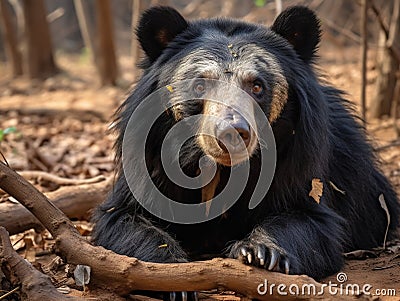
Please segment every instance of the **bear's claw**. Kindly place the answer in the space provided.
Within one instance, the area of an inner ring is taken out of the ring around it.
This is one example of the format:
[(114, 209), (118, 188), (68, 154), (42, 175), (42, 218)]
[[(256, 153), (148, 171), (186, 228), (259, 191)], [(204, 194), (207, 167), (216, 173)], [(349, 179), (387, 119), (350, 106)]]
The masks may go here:
[(171, 301), (198, 301), (198, 293), (196, 292), (188, 292), (182, 291), (184, 292), (172, 292), (168, 293), (164, 296), (164, 300)]
[[(232, 248), (231, 252), (230, 257), (239, 259), (243, 263), (251, 265), (273, 271), (289, 274), (290, 268), (290, 264), (285, 252), (277, 247), (276, 248), (271, 246), (268, 247), (263, 244), (255, 244), (248, 242), (242, 242), (244, 241), (238, 243)], [(238, 244), (241, 246), (238, 248)]]

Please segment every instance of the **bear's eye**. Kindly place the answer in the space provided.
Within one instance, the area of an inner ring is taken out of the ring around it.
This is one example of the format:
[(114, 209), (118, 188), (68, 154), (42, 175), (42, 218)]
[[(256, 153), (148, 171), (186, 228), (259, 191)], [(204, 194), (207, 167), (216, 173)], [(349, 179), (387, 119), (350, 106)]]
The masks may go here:
[(263, 90), (262, 84), (258, 82), (254, 82), (256, 83), (253, 83), (252, 89), (252, 93), (253, 93), (257, 95), (261, 94)]
[(195, 88), (196, 92), (200, 93), (204, 92), (205, 88), (203, 84), (197, 84)]
[(194, 85), (193, 90), (194, 88), (194, 92), (198, 95), (196, 96), (201, 96), (205, 91), (205, 86), (204, 81), (197, 81)]

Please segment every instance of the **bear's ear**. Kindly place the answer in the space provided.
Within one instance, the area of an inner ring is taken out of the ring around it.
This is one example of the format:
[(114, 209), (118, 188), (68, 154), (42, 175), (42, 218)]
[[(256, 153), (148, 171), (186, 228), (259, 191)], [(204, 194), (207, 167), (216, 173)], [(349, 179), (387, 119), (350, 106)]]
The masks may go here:
[(285, 38), (294, 48), (300, 57), (306, 62), (308, 62), (312, 60), (319, 44), (321, 35), (320, 21), (319, 20), (313, 11), (306, 7), (302, 6), (293, 6), (283, 11), (275, 20), (271, 28), (276, 33)]
[(154, 62), (161, 54), (163, 50), (167, 47), (168, 43), (172, 41), (177, 35), (185, 30), (188, 26), (187, 21), (174, 9), (170, 7), (165, 7), (158, 6), (149, 9), (143, 13), (137, 29), (137, 36), (142, 48), (148, 57), (150, 62)]

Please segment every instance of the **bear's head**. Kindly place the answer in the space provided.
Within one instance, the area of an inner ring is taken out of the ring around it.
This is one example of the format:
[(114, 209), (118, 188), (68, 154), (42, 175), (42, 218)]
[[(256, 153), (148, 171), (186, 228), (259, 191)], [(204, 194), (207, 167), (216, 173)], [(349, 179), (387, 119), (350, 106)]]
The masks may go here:
[[(299, 138), (299, 143), (324, 144), (324, 130), (319, 130), (318, 134), (306, 134), (320, 126), (310, 120), (310, 112), (317, 108), (323, 114), (323, 105), (313, 100), (321, 97), (322, 92), (314, 87), (319, 87), (311, 67), (320, 38), (320, 23), (314, 12), (305, 7), (296, 6), (287, 9), (278, 16), (271, 27), (234, 20), (217, 18), (187, 22), (175, 9), (168, 7), (152, 7), (144, 13), (137, 29), (137, 35), (146, 57), (142, 63), (144, 73), (134, 91), (120, 110), (119, 128), (123, 134), (130, 116), (137, 106), (151, 93), (162, 87), (168, 87), (171, 91), (168, 102), (172, 103), (172, 107), (166, 110), (168, 122), (164, 120), (162, 124), (166, 129), (189, 116), (200, 114), (208, 117), (197, 123), (195, 147), (221, 165), (230, 166), (240, 163), (256, 154), (259, 147), (258, 132), (262, 126), (254, 115), (255, 106), (260, 108), (271, 125), (275, 135), (279, 135), (277, 142), (278, 152), (292, 142), (295, 131), (302, 131), (314, 141)], [(184, 96), (190, 95), (192, 100), (184, 102), (180, 102)], [(324, 115), (314, 119), (320, 122), (326, 119)], [(159, 126), (158, 131), (163, 132), (163, 128)], [(159, 138), (162, 133), (156, 132)], [(191, 150), (190, 155), (196, 153)]]
[[(283, 131), (289, 138), (295, 130), (295, 116), (297, 108), (295, 103), (288, 104), (291, 82), (296, 81), (296, 69), (307, 69), (314, 57), (320, 38), (320, 24), (314, 13), (306, 7), (290, 7), (280, 14), (270, 28), (258, 25), (227, 19), (213, 19), (188, 22), (175, 10), (169, 7), (154, 7), (144, 13), (137, 29), (137, 35), (146, 56), (144, 63), (146, 73), (151, 73), (158, 87), (168, 86), (176, 92), (170, 101), (176, 103), (170, 110), (175, 122), (198, 113), (210, 117), (199, 124), (199, 134), (196, 141), (203, 152), (220, 164), (230, 166), (241, 162), (254, 154), (258, 146), (257, 133), (252, 106), (259, 105), (272, 125), (276, 125), (276, 131)], [(182, 89), (192, 92), (192, 102), (179, 103), (176, 99), (182, 96)], [(253, 102), (245, 101), (241, 93), (232, 93), (232, 86), (237, 87), (246, 92)], [(210, 92), (219, 91), (210, 98)], [(220, 102), (208, 101), (217, 98)], [(227, 83), (227, 87), (220, 83)]]

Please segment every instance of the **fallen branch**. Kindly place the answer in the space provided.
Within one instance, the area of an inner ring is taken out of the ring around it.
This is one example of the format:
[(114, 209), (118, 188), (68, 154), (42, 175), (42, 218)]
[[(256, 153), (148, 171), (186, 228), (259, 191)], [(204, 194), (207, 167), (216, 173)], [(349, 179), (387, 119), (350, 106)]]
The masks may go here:
[(0, 227), (0, 252), (1, 266), (6, 269), (11, 273), (13, 281), (11, 282), (15, 285), (21, 284), (21, 292), (24, 299), (35, 301), (52, 301), (56, 300), (63, 301), (78, 301), (83, 299), (67, 296), (64, 295), (57, 291), (51, 282), (49, 277), (43, 274), (37, 270), (28, 262), (16, 253), (12, 246), (6, 230), (2, 227)]
[[(82, 301), (94, 299), (98, 301), (107, 301), (111, 300), (116, 301), (122, 301), (127, 299), (120, 297), (113, 293), (102, 290), (93, 290), (83, 293), (85, 297), (68, 296), (58, 291), (53, 285), (49, 277), (35, 269), (31, 264), (16, 253), (12, 246), (7, 232), (4, 227), (0, 227), (0, 266), (4, 272), (5, 269), (14, 282), (12, 284), (17, 287), (0, 296), (0, 300), (1, 300), (17, 291), (21, 291), (23, 300), (36, 301)], [(150, 298), (146, 301), (152, 301)]]
[(22, 171), (18, 173), (23, 177), (27, 179), (36, 179), (45, 180), (60, 185), (77, 185), (86, 184), (97, 183), (106, 179), (103, 175), (100, 175), (92, 178), (86, 179), (77, 179), (65, 178), (61, 177), (42, 171)]
[[(18, 115), (22, 115), (29, 116), (36, 115), (44, 117), (55, 117), (59, 119), (69, 118), (71, 116), (83, 121), (90, 121), (96, 118), (103, 122), (108, 122), (107, 116), (100, 111), (102, 110), (67, 109), (69, 110), (59, 109), (45, 108), (42, 106), (38, 108), (34, 106), (23, 107), (19, 104), (15, 107), (8, 107), (5, 109), (0, 109), (0, 115), (4, 114), (12, 110), (13, 111), (18, 113)], [(3, 85), (11, 84), (2, 82)], [(74, 77), (73, 80), (80, 80)], [(19, 2), (14, 0), (11, 2)]]
[[(105, 181), (93, 184), (89, 184), (67, 187), (62, 187), (53, 192), (46, 193), (47, 198), (51, 200), (53, 204), (61, 210), (68, 218), (73, 219), (81, 220), (89, 218), (91, 210), (102, 202), (109, 191), (111, 190), (113, 178), (111, 177)], [(42, 230), (43, 226), (33, 214), (20, 204), (12, 204), (4, 202), (5, 203), (0, 203), (0, 225), (6, 228), (11, 235), (19, 233), (32, 228), (38, 231)]]
[[(245, 265), (234, 259), (225, 259), (217, 258), (212, 260), (201, 262), (160, 264), (140, 261), (136, 259), (116, 254), (101, 247), (93, 246), (79, 234), (71, 222), (63, 213), (32, 185), (4, 164), (0, 162), (0, 187), (15, 198), (33, 213), (36, 217), (50, 232), (56, 240), (56, 252), (69, 263), (91, 266), (92, 272), (90, 284), (111, 290), (119, 295), (124, 296), (135, 290), (178, 291), (197, 291), (221, 288), (235, 291), (247, 296), (261, 300), (335, 300), (361, 300), (364, 296), (343, 296), (329, 295), (329, 287), (321, 284), (307, 276), (287, 275), (271, 272)], [(278, 294), (275, 290), (273, 295), (268, 294), (260, 295), (257, 291), (258, 286), (265, 283), (266, 278), (269, 284), (282, 284), (287, 288), (294, 283), (301, 288), (304, 285), (312, 285), (317, 292), (325, 292), (317, 295), (313, 294), (286, 295)]]

